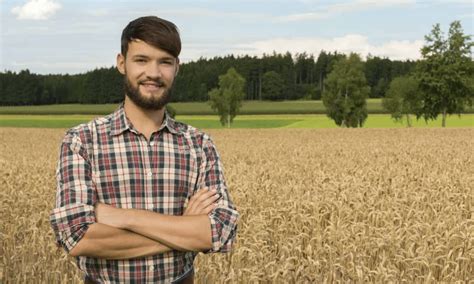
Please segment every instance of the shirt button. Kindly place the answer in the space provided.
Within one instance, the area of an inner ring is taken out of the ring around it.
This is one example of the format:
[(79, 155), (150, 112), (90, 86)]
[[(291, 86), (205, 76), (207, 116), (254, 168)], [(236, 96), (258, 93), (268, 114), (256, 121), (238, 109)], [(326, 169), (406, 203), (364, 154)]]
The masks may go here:
[(154, 146), (155, 142), (154, 144), (154, 141), (151, 141), (150, 144), (150, 146)]
[(150, 265), (149, 267), (149, 271), (154, 271), (154, 265)]
[(152, 177), (152, 171), (151, 170), (147, 172), (147, 176), (150, 177)]

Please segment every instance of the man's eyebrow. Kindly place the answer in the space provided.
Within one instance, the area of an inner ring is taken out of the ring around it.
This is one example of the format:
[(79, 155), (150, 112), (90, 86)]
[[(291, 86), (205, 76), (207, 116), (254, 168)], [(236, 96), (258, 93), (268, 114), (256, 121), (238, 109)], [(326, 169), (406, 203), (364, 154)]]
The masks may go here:
[(164, 56), (159, 59), (161, 60), (172, 60), (170, 61), (175, 60), (175, 58), (171, 56)]
[[(132, 56), (133, 59), (151, 59), (151, 57), (146, 55), (139, 54), (137, 55)], [(162, 56), (164, 57), (160, 57), (159, 60), (175, 60), (175, 57), (171, 56)]]
[(150, 57), (145, 55), (141, 55), (140, 54), (132, 56), (132, 58), (142, 58), (149, 59)]

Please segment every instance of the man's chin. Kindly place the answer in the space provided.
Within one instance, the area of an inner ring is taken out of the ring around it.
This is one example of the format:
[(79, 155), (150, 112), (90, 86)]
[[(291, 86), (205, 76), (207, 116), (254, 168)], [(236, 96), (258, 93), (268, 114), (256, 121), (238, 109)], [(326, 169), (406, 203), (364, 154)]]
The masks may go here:
[(168, 102), (169, 101), (161, 96), (160, 95), (159, 99), (153, 99), (157, 97), (153, 95), (150, 96), (140, 93), (140, 98), (138, 98), (131, 96), (127, 95), (127, 96), (136, 106), (145, 110), (153, 110), (155, 111), (160, 110), (164, 108)]

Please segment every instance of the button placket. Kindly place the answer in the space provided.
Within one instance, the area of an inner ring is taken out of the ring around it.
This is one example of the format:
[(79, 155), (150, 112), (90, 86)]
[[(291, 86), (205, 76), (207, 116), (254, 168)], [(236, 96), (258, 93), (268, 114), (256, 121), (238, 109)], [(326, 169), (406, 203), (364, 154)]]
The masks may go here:
[[(154, 144), (152, 140), (151, 142), (147, 143), (147, 162), (146, 166), (147, 166), (146, 174), (148, 178), (151, 178), (153, 176), (152, 167), (152, 155), (153, 151), (152, 146)], [(153, 139), (153, 136), (150, 138)]]
[(145, 200), (143, 200), (143, 209), (151, 209), (150, 207), (153, 203), (151, 190), (152, 186), (152, 182), (153, 174), (151, 158), (152, 152), (151, 148), (149, 143), (144, 136), (141, 136), (142, 139), (140, 140), (141, 150), (143, 158), (142, 160), (143, 178), (144, 190)]

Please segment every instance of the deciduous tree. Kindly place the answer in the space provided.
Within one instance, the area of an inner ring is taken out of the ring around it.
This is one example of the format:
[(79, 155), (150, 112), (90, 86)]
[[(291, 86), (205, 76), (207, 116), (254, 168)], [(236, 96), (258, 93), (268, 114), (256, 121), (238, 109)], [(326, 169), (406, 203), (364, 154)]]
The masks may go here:
[(411, 122), (410, 115), (418, 113), (420, 108), (421, 108), (422, 98), (418, 89), (418, 81), (412, 77), (406, 76), (398, 77), (392, 80), (392, 81), (385, 97), (383, 98), (382, 103), (383, 107), (390, 112), (392, 117), (397, 121), (401, 121), (406, 116), (407, 127), (411, 127)]
[(473, 64), (471, 54), (471, 47), (474, 46), (470, 36), (464, 34), (461, 25), (459, 21), (455, 21), (450, 24), (448, 39), (445, 39), (442, 32), (439, 24), (434, 25), (433, 29), (429, 35), (425, 36), (426, 43), (421, 50), (422, 60), (418, 63), (416, 75), (420, 82), (420, 87), (423, 92), (423, 106), (418, 116), (422, 116), (427, 120), (435, 120), (440, 113), (442, 116), (442, 126), (446, 127), (446, 119), (447, 115), (456, 113), (460, 115), (466, 105), (472, 106), (474, 96), (474, 92), (471, 81), (474, 75)]
[(234, 68), (230, 68), (226, 74), (219, 76), (219, 87), (212, 89), (209, 93), (210, 104), (213, 110), (217, 111), (220, 117), (220, 121), (223, 126), (226, 125), (230, 127), (241, 106), (241, 102), (245, 96), (244, 90), (245, 84), (245, 80)]
[(348, 127), (362, 127), (367, 117), (367, 113), (366, 100), (369, 94), (369, 90), (363, 70), (363, 64), (359, 55), (353, 53), (346, 57), (338, 60), (334, 65), (333, 69), (326, 79), (324, 91), (322, 97), (323, 102), (326, 108), (327, 115), (339, 126)]

